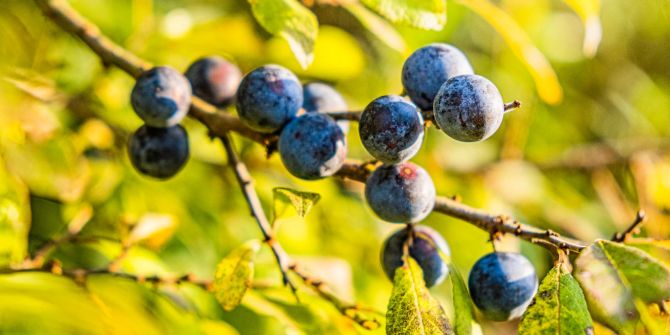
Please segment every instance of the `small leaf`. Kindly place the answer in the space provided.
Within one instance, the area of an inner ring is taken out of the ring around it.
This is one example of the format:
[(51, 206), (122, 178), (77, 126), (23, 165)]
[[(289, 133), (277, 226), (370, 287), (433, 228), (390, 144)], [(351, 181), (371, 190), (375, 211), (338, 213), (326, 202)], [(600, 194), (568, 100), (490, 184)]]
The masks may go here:
[(563, 265), (559, 264), (549, 271), (543, 280), (532, 303), (522, 317), (519, 327), (519, 334), (553, 334), (557, 335), (582, 334), (589, 335), (594, 333), (593, 325), (582, 290), (577, 282)]
[(446, 14), (447, 10), (446, 0), (361, 0), (365, 5), (371, 8), (392, 22), (403, 24), (422, 29), (441, 30), (446, 23), (447, 18)]
[(597, 50), (602, 38), (602, 27), (599, 15), (601, 4), (601, 0), (564, 0), (580, 17), (584, 24), (585, 34), (583, 44), (583, 51), (586, 56), (591, 57), (595, 56)]
[(224, 310), (230, 311), (236, 308), (240, 303), (246, 291), (252, 284), (254, 270), (253, 263), (256, 254), (260, 248), (260, 241), (256, 240), (251, 240), (235, 250), (218, 263), (213, 284), (213, 288), (216, 299), (220, 303)]
[(132, 245), (141, 242), (143, 242), (152, 248), (157, 248), (164, 244), (174, 232), (177, 225), (175, 217), (167, 214), (151, 213), (147, 213), (141, 217), (136, 225), (134, 226), (129, 235), (128, 242)]
[(449, 275), (452, 285), (453, 304), (455, 317), (454, 318), (454, 323), (455, 333), (458, 335), (469, 335), (477, 332), (474, 331), (473, 326), (477, 328), (479, 327), (474, 318), (474, 309), (472, 301), (465, 282), (457, 269), (453, 264), (449, 264)]
[(251, 5), (252, 13), (260, 25), (271, 34), (280, 36), (287, 41), (296, 58), (303, 68), (307, 68), (313, 61), (314, 43), (318, 33), (318, 22), (315, 15), (296, 0), (247, 0)]
[(575, 260), (575, 277), (583, 288), (589, 308), (593, 317), (608, 326), (622, 333), (633, 332), (639, 319), (650, 332), (654, 333), (655, 325), (649, 322), (648, 315), (645, 304), (657, 302), (670, 298), (670, 268), (638, 249), (618, 243), (602, 240), (598, 240), (581, 252), (580, 256)]
[[(304, 192), (295, 190), (288, 188), (278, 187), (273, 189), (273, 220), (275, 221), (279, 219), (294, 216), (296, 215), (303, 218), (308, 214), (311, 209), (320, 199), (320, 195), (316, 193)], [(288, 211), (291, 207), (294, 211)]]
[(557, 76), (549, 62), (545, 57), (533, 44), (529, 37), (510, 15), (487, 0), (458, 0), (464, 5), (471, 9), (486, 21), (501, 35), (512, 51), (524, 64), (529, 71), (535, 82), (539, 96), (544, 101), (550, 104), (558, 104), (562, 99), (563, 93), (559, 82)]
[(425, 285), (422, 270), (413, 258), (405, 256), (405, 264), (396, 270), (394, 278), (394, 286), (388, 306), (386, 332), (393, 335), (415, 334), (425, 335), (430, 334), (454, 334), (448, 323), (446, 314), (436, 299), (431, 296)]
[(397, 51), (401, 52), (405, 51), (406, 47), (405, 41), (392, 25), (357, 2), (343, 4), (343, 8), (350, 12), (359, 22), (375, 36), (391, 48)]

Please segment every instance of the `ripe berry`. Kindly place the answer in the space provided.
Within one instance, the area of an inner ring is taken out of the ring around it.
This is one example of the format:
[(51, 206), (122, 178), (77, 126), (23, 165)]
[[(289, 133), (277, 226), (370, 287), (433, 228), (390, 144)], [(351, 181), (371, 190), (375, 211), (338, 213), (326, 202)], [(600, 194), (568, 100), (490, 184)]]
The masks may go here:
[(538, 283), (535, 271), (531, 263), (522, 254), (497, 252), (488, 254), (477, 261), (469, 274), (469, 289), (474, 303), (488, 319), (496, 321), (505, 321), (520, 317), (530, 303), (538, 288)]
[[(410, 255), (418, 264), (422, 269), (425, 282), (427, 287), (431, 287), (442, 282), (445, 278), (448, 272), (448, 267), (440, 255), (441, 253), (449, 257), (450, 251), (448, 245), (441, 235), (430, 227), (418, 225), (412, 228), (414, 236), (412, 242), (408, 250)], [(403, 247), (409, 236), (409, 230), (405, 228), (397, 231), (387, 238), (382, 248), (381, 259), (383, 268), (389, 279), (393, 280), (395, 274), (395, 270), (403, 264)]]
[(425, 218), (433, 210), (436, 193), (432, 179), (424, 169), (408, 162), (395, 165), (385, 165), (377, 168), (367, 180), (365, 188), (365, 195), (367, 202), (374, 212), (383, 220), (395, 223), (410, 223), (417, 222)]
[(433, 101), (442, 84), (449, 79), (458, 75), (473, 74), (473, 70), (466, 57), (460, 50), (450, 45), (442, 43), (435, 43), (423, 47), (413, 52), (403, 65), (402, 74), (402, 81), (405, 91), (414, 103), (423, 110), (430, 110), (433, 106)]
[(177, 71), (169, 67), (160, 66), (152, 69), (143, 73), (137, 80), (131, 94), (131, 105), (138, 116), (148, 125), (154, 127), (169, 127), (178, 124), (188, 112), (191, 101), (191, 88), (187, 79)]
[(237, 110), (241, 120), (249, 127), (259, 132), (270, 133), (279, 130), (295, 116), (303, 104), (303, 95), (302, 86), (296, 76), (289, 70), (278, 65), (265, 65), (254, 70), (244, 77), (237, 92)]
[(343, 164), (346, 157), (347, 150), (343, 132), (332, 118), (324, 114), (314, 113), (306, 113), (292, 121), (282, 130), (279, 140), (278, 147), (281, 159), (284, 165), (290, 173), (301, 179), (314, 180), (333, 175)]
[(504, 104), (500, 93), (494, 84), (487, 79), (477, 75), (463, 75), (449, 79), (440, 89), (435, 99), (433, 109), (437, 125), (449, 136), (459, 141), (470, 142), (481, 141), (493, 135), (499, 127), (502, 121), (504, 112)]
[(129, 144), (129, 156), (134, 167), (140, 172), (146, 175), (161, 179), (165, 179), (173, 176), (180, 171), (187, 161), (189, 156), (189, 146), (187, 132), (179, 125), (167, 128), (156, 128), (145, 125), (141, 127), (131, 136)]
[(193, 94), (207, 102), (218, 107), (226, 107), (232, 103), (241, 80), (242, 74), (237, 66), (218, 56), (212, 56), (199, 59), (189, 66), (185, 74), (191, 85), (193, 90)]
[(394, 164), (408, 160), (417, 153), (421, 146), (424, 132), (423, 119), (415, 105), (398, 96), (392, 95), (386, 95), (373, 100), (363, 111), (359, 124), (359, 135), (364, 146), (371, 155), (387, 164)]
[[(332, 87), (326, 84), (317, 82), (311, 82), (303, 85), (303, 98), (304, 96), (303, 107), (306, 112), (318, 112), (322, 113), (337, 112), (343, 112), (348, 110), (348, 105), (342, 96)], [(343, 120), (337, 122), (345, 133), (349, 130), (349, 121)]]

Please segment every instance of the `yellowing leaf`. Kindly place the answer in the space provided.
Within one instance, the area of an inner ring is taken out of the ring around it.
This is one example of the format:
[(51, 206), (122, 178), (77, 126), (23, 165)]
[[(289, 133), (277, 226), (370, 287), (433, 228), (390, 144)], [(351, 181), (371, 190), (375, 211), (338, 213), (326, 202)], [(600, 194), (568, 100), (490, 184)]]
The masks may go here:
[(454, 334), (450, 327), (445, 312), (436, 299), (431, 296), (425, 285), (422, 270), (413, 258), (406, 256), (404, 264), (395, 271), (394, 284), (388, 307), (386, 330), (387, 334), (402, 335), (417, 334), (421, 335), (444, 334)]
[[(302, 218), (304, 218), (315, 204), (319, 201), (320, 195), (316, 193), (304, 192), (295, 190), (288, 188), (278, 187), (273, 189), (273, 217), (275, 221), (278, 219), (294, 216), (296, 215)], [(289, 211), (289, 209), (293, 209), (293, 211)]]
[(522, 317), (519, 329), (519, 335), (532, 334), (560, 335), (581, 334), (588, 335), (594, 333), (592, 321), (588, 311), (584, 295), (578, 283), (564, 266), (559, 264), (549, 271), (543, 280), (532, 303)]
[(575, 261), (575, 276), (584, 291), (588, 305), (593, 317), (604, 324), (622, 333), (632, 333), (639, 322), (652, 334), (661, 334), (657, 329), (657, 325), (649, 314), (645, 304), (657, 302), (670, 298), (670, 268), (638, 249), (618, 243), (602, 240), (598, 240), (582, 252)]
[(0, 160), (0, 269), (9, 265), (19, 265), (27, 254), (28, 240), (28, 235), (30, 227), (30, 207), (27, 187), (20, 181), (6, 171), (3, 164), (2, 160)]
[(361, 24), (373, 34), (377, 38), (396, 51), (403, 52), (406, 48), (404, 40), (400, 34), (396, 30), (393, 26), (357, 2), (343, 4), (343, 7), (359, 20)]
[(313, 60), (314, 43), (316, 39), (318, 31), (318, 22), (314, 14), (295, 0), (248, 0), (251, 5), (252, 13), (261, 26), (271, 34), (280, 36), (286, 40), (297, 59), (303, 68), (308, 67)]
[(176, 229), (177, 223), (176, 218), (171, 215), (155, 213), (147, 213), (141, 217), (130, 233), (128, 241), (131, 244), (142, 242), (153, 248), (157, 248), (164, 244), (172, 235)]
[(584, 24), (585, 34), (583, 44), (583, 51), (586, 56), (591, 57), (595, 56), (597, 50), (602, 38), (602, 28), (599, 16), (601, 5), (601, 0), (564, 0), (580, 17)]
[(625, 244), (642, 250), (664, 263), (666, 266), (670, 267), (670, 240), (658, 240), (638, 238), (639, 239), (630, 239), (624, 242)]
[(214, 293), (217, 300), (225, 310), (229, 311), (235, 309), (240, 303), (246, 291), (252, 284), (254, 270), (253, 263), (256, 254), (260, 248), (260, 241), (253, 240), (246, 243), (242, 246), (234, 250), (218, 264), (213, 284)]
[(529, 37), (510, 15), (487, 0), (458, 0), (464, 5), (471, 9), (489, 23), (502, 37), (514, 53), (525, 65), (534, 79), (539, 96), (544, 101), (550, 104), (557, 104), (562, 100), (563, 94), (558, 78), (551, 65), (545, 57), (533, 44)]
[(440, 30), (444, 27), (447, 18), (446, 15), (447, 11), (446, 0), (362, 0), (363, 3), (391, 21), (395, 23), (400, 23), (423, 29)]

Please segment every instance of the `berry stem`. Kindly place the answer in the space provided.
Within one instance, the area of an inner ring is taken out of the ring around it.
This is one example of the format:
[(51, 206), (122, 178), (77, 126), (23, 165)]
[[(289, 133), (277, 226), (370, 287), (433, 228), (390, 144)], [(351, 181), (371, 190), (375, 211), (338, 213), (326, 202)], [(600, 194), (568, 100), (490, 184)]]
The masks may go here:
[(521, 102), (517, 100), (514, 100), (514, 101), (507, 103), (504, 106), (504, 113), (508, 113), (512, 111), (521, 107)]
[[(49, 17), (64, 30), (78, 37), (94, 51), (105, 63), (117, 66), (132, 76), (137, 77), (144, 71), (149, 68), (150, 64), (133, 55), (104, 36), (96, 26), (79, 15), (64, 0), (34, 0), (42, 10), (45, 15)], [(480, 209), (474, 208), (445, 197), (437, 197), (434, 211), (468, 222), (486, 231), (491, 232), (497, 231), (511, 234), (530, 242), (541, 240), (548, 242), (556, 246), (578, 252), (586, 247), (587, 243), (564, 237), (550, 231), (523, 224), (509, 217), (491, 214)], [(239, 119), (229, 114), (221, 112), (215, 107), (193, 96), (189, 115), (199, 121), (209, 129), (210, 133), (220, 137), (228, 136), (226, 132), (231, 131), (267, 147), (277, 140), (270, 135), (261, 134), (252, 130), (241, 123)], [(341, 168), (336, 175), (348, 179), (365, 182), (370, 173), (367, 168), (354, 161), (348, 160)], [(509, 109), (517, 108), (520, 103), (516, 101), (509, 104)], [(545, 243), (541, 246), (548, 247)]]

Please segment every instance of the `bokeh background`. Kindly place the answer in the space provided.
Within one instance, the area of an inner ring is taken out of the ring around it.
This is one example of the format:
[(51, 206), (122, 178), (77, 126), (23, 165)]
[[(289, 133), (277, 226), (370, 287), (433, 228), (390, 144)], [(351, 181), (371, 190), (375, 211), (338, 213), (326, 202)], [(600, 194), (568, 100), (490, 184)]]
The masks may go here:
[[(371, 30), (343, 7), (320, 4), (312, 8), (321, 23), (312, 66), (302, 69), (284, 40), (266, 33), (256, 22), (246, 1), (220, 0), (74, 0), (69, 2), (115, 41), (149, 61), (183, 70), (198, 57), (219, 54), (235, 62), (245, 72), (268, 62), (290, 67), (301, 79), (331, 82), (346, 98), (352, 110), (359, 110), (379, 95), (401, 93), (400, 74), (403, 60), (415, 49), (431, 42), (449, 42), (466, 52), (476, 72), (489, 78), (499, 87), (506, 101), (521, 100), (524, 107), (506, 115), (502, 128), (491, 139), (480, 143), (458, 143), (432, 127), (427, 133), (425, 145), (413, 161), (429, 170), (440, 195), (458, 195), (464, 203), (493, 212), (509, 214), (525, 222), (588, 241), (623, 230), (633, 219), (638, 208), (646, 210), (645, 235), (670, 238), (670, 139), (670, 2), (651, 0), (608, 0), (601, 3), (602, 41), (594, 57), (587, 57), (583, 51), (584, 26), (578, 15), (561, 0), (503, 0), (495, 3), (514, 19), (552, 65), (562, 88), (562, 99), (546, 80), (534, 81), (527, 67), (486, 18), (455, 1), (448, 1), (448, 23), (440, 32), (383, 24)], [(28, 253), (66, 233), (69, 226), (86, 222), (81, 235), (91, 238), (59, 246), (51, 256), (67, 268), (97, 268), (105, 265), (119, 253), (133, 226), (144, 223), (164, 227), (134, 246), (120, 265), (121, 270), (135, 274), (173, 276), (192, 272), (197, 278), (211, 278), (219, 260), (237, 246), (260, 235), (230, 170), (219, 142), (210, 141), (203, 126), (186, 119), (193, 157), (183, 171), (164, 183), (145, 178), (131, 168), (124, 148), (128, 135), (142, 124), (128, 104), (133, 79), (118, 69), (104, 65), (88, 48), (44, 18), (31, 1), (0, 0), (0, 267), (19, 264)], [(255, 267), (257, 288), (250, 292), (236, 311), (224, 312), (211, 295), (192, 285), (154, 287), (108, 276), (91, 276), (85, 288), (66, 278), (45, 274), (0, 275), (0, 333), (95, 334), (99, 333), (318, 334), (371, 333), (353, 325), (303, 287), (304, 304), (297, 304), (287, 289), (279, 288), (279, 275), (270, 252), (264, 246)], [(290, 177), (275, 154), (267, 160), (262, 147), (235, 137), (242, 159), (248, 164), (268, 214), (272, 207), (272, 188), (282, 186), (321, 194), (321, 200), (306, 219), (290, 218), (277, 221), (279, 240), (291, 255), (346, 298), (385, 312), (392, 285), (380, 270), (379, 251), (384, 238), (400, 226), (379, 221), (362, 201), (362, 184), (331, 179), (309, 183)], [(488, 234), (469, 224), (434, 213), (423, 222), (441, 232), (450, 245), (452, 258), (464, 276), (477, 259), (492, 250)], [(540, 278), (552, 264), (551, 255), (542, 249), (509, 236), (496, 244), (498, 250), (521, 251), (533, 261)], [(361, 145), (355, 123), (348, 134), (350, 158), (370, 159)], [(513, 334), (516, 324), (483, 324), (485, 334)], [(431, 291), (448, 306), (450, 289), (442, 284)]]

